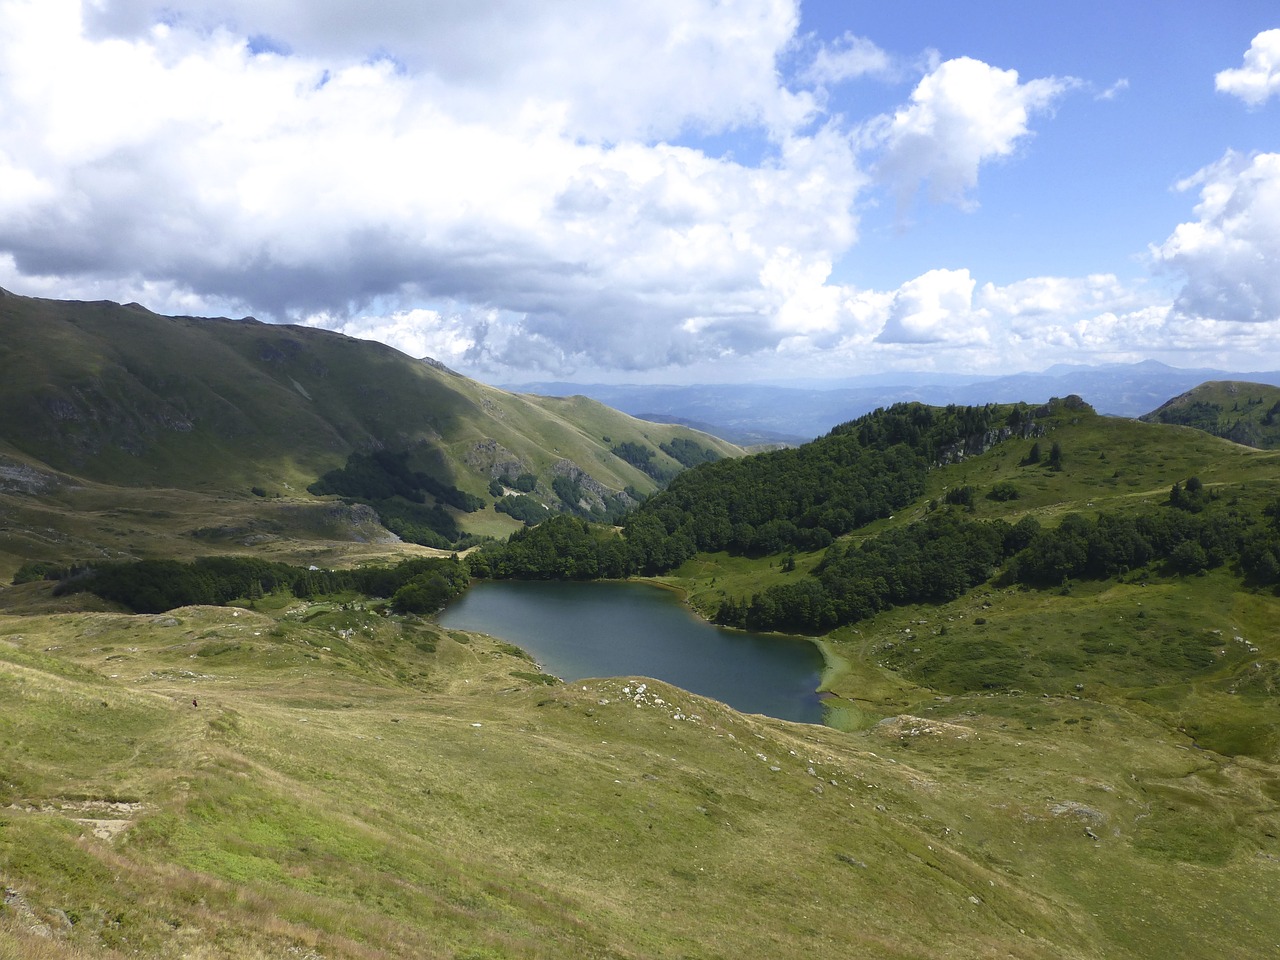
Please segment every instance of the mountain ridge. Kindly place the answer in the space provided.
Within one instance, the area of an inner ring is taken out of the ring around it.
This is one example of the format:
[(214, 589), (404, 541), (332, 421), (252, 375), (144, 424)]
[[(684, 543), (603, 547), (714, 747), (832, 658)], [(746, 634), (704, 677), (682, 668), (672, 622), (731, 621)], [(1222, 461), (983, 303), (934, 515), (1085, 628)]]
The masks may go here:
[[(521, 522), (493, 509), (501, 479), (529, 475), (535, 484), (522, 493), (553, 509), (588, 509), (631, 490), (647, 496), (684, 465), (664, 450), (678, 440), (721, 456), (740, 456), (740, 448), (689, 427), (642, 422), (591, 400), (524, 396), (478, 383), (432, 362), (414, 359), (383, 344), (302, 326), (266, 324), (253, 319), (165, 317), (138, 307), (111, 303), (43, 300), (8, 294), (0, 303), (0, 437), (28, 463), (118, 490), (122, 502), (142, 503), (148, 490), (181, 489), (227, 505), (224, 511), (269, 523), (274, 507), (288, 501), (311, 502), (307, 488), (360, 452), (404, 452), (410, 469), (433, 478), (435, 489), (459, 489), (458, 503), (485, 505), (471, 512), (443, 503), (463, 533), (506, 536)], [(104, 520), (100, 542), (117, 545), (128, 537), (107, 535)], [(24, 501), (19, 512), (34, 519), (38, 506)], [(638, 466), (614, 451), (629, 451), (633, 461), (648, 457)], [(194, 529), (217, 527), (205, 518)]]

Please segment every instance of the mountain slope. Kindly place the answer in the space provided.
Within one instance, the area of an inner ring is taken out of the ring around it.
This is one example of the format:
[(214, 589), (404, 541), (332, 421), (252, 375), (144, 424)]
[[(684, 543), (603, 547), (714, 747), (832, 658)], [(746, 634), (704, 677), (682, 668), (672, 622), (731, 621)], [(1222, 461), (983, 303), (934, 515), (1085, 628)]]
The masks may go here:
[[(0, 440), (9, 446), (9, 471), (47, 467), (80, 480), (136, 491), (175, 488), (215, 498), (248, 498), (251, 489), (307, 501), (306, 487), (359, 451), (405, 451), (412, 468), (476, 497), (491, 498), (490, 481), (526, 473), (536, 478), (535, 496), (552, 507), (561, 506), (553, 481), (567, 477), (588, 504), (630, 488), (647, 495), (683, 466), (661, 448), (679, 439), (718, 456), (736, 456), (740, 448), (684, 427), (639, 421), (587, 399), (521, 396), (482, 385), (426, 361), (415, 360), (383, 345), (315, 329), (238, 320), (161, 317), (134, 305), (49, 301), (4, 294), (0, 303)], [(456, 517), (463, 530), (504, 535), (520, 525), (488, 508)], [(616, 449), (649, 451), (648, 473), (615, 453)]]
[(1280, 448), (1280, 387), (1264, 384), (1236, 381), (1209, 381), (1170, 400), (1141, 418), (1146, 421), (1189, 426), (1244, 445), (1266, 449)]

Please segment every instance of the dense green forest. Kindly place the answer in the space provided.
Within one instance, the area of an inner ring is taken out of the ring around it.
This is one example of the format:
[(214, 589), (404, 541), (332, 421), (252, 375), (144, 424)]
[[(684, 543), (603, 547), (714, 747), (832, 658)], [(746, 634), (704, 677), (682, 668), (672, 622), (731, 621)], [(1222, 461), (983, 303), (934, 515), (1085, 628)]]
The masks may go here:
[(1052, 405), (1034, 410), (1023, 405), (937, 408), (911, 402), (881, 409), (836, 428), (830, 434), (801, 447), (706, 464), (681, 474), (625, 521), (626, 538), (637, 548), (640, 566), (646, 573), (670, 569), (699, 551), (720, 551), (760, 557), (791, 549), (810, 551), (828, 546), (834, 539), (890, 514), (921, 497), (927, 471), (947, 458), (1009, 438), (1035, 435), (1040, 428), (1036, 418), (1051, 414)]
[(1188, 575), (1231, 564), (1251, 584), (1263, 586), (1280, 582), (1280, 501), (1255, 517), (1231, 506), (1199, 513), (1177, 507), (1172, 490), (1169, 504), (1135, 516), (1069, 514), (1054, 528), (1042, 530), (1032, 517), (1011, 525), (1001, 521), (971, 521), (953, 509), (941, 510), (921, 522), (854, 544), (838, 543), (829, 548), (811, 575), (773, 586), (748, 598), (726, 599), (715, 618), (722, 624), (752, 628), (825, 632), (898, 605), (948, 602), (991, 578), (1035, 588), (1069, 588), (1071, 580), (1100, 580), (1145, 572)]
[[(206, 557), (187, 563), (170, 560), (144, 560), (44, 569), (39, 576), (57, 580), (55, 596), (87, 591), (138, 613), (157, 613), (186, 605), (224, 605), (235, 600), (255, 601), (275, 592), (287, 592), (298, 598), (335, 595), (348, 591), (375, 598), (390, 598), (392, 609), (401, 613), (432, 613), (465, 590), (470, 578), (468, 567), (456, 558), (414, 558), (389, 567), (368, 567), (350, 570), (323, 570), (299, 567), (248, 557)], [(33, 569), (20, 571), (14, 582), (30, 579), (38, 572)]]
[(551, 511), (543, 504), (533, 497), (523, 494), (516, 494), (503, 497), (495, 502), (494, 506), (495, 510), (506, 514), (524, 523), (528, 526), (533, 526), (545, 520), (551, 515)]

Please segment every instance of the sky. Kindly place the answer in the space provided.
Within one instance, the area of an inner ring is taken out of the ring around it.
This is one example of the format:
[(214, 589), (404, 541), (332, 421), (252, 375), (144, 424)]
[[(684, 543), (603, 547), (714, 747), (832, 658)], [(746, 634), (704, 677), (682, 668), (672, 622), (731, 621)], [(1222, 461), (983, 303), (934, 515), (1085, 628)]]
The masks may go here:
[(330, 329), (431, 357), (484, 382), (702, 383), (837, 378), (899, 370), (994, 374), (1144, 360), (1245, 372), (1280, 369), (1280, 10), (1273, 0), (1031, 3), (1002, 0), (645, 0), (0, 0), (0, 287), (28, 296), (140, 303), (159, 314), (254, 317)]

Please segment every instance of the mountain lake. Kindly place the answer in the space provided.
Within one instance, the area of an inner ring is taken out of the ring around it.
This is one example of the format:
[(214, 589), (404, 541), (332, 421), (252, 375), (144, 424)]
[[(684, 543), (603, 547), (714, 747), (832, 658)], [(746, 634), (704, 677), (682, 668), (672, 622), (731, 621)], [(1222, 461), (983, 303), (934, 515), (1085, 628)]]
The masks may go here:
[(723, 702), (743, 712), (808, 723), (822, 723), (824, 711), (817, 690), (825, 662), (817, 645), (805, 639), (724, 629), (701, 620), (685, 607), (674, 592), (647, 584), (615, 582), (570, 582), (482, 581), (440, 613), (437, 621), (446, 628), (486, 634), (517, 645), (531, 655), (545, 671), (569, 682), (590, 677), (637, 676), (658, 679)]

